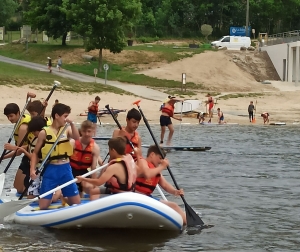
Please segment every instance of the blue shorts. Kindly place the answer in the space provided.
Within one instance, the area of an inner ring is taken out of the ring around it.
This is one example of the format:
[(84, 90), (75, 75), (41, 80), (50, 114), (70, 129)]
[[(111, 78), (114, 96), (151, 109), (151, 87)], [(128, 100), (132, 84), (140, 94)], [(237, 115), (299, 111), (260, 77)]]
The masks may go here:
[[(45, 193), (69, 181), (74, 179), (71, 168), (69, 163), (64, 163), (66, 164), (57, 164), (59, 165), (50, 164), (47, 166), (45, 171), (43, 175), (40, 191), (40, 195)], [(65, 197), (72, 197), (78, 195), (79, 193), (76, 183), (73, 183), (63, 188), (62, 187), (62, 192)], [(52, 199), (52, 194), (49, 195), (45, 197), (43, 198), (45, 199)]]
[(221, 118), (220, 116), (220, 121), (223, 121), (224, 120), (224, 116), (222, 116)]
[(88, 112), (87, 120), (88, 120), (94, 123), (97, 123), (97, 115), (92, 113)]

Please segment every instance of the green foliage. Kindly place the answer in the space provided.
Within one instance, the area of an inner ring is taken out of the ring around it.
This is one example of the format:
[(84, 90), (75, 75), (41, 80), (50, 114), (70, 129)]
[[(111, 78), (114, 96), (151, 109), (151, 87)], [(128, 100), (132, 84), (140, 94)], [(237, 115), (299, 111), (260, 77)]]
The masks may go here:
[(24, 12), (25, 21), (32, 26), (33, 29), (38, 29), (41, 31), (47, 31), (47, 35), (56, 39), (62, 36), (62, 45), (66, 45), (66, 41), (67, 33), (71, 30), (72, 20), (66, 20), (66, 14), (61, 10), (62, 0), (30, 0), (28, 8), (28, 11)]
[(138, 17), (141, 11), (141, 4), (139, 0), (112, 0), (108, 2), (105, 0), (97, 0), (93, 1), (89, 0), (63, 0), (63, 10), (67, 16), (68, 20), (72, 20), (73, 24), (72, 29), (81, 35), (86, 39), (85, 44), (86, 50), (99, 49), (99, 63), (98, 67), (99, 71), (102, 71), (102, 49), (108, 49), (113, 53), (120, 53), (126, 45), (124, 41), (126, 38), (124, 31), (127, 27), (132, 27), (134, 22)]
[(201, 27), (201, 32), (204, 37), (205, 35), (205, 39), (207, 42), (207, 37), (212, 34), (213, 29), (211, 25), (205, 24), (204, 23)]
[(13, 0), (0, 0), (0, 27), (4, 26), (8, 24), (9, 20), (14, 14), (18, 6), (16, 2)]

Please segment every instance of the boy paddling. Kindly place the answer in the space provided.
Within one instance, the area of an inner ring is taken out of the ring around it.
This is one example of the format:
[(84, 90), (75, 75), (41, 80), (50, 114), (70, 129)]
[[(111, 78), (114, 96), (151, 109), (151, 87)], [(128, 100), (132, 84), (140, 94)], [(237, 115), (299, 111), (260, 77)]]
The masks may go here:
[[(73, 179), (72, 171), (70, 165), (69, 158), (73, 153), (73, 148), (69, 141), (71, 137), (76, 140), (79, 139), (79, 134), (77, 129), (71, 119), (68, 117), (71, 111), (70, 107), (64, 104), (60, 103), (53, 107), (51, 115), (53, 119), (53, 123), (39, 132), (37, 142), (33, 152), (30, 167), (30, 176), (32, 180), (36, 179), (36, 166), (40, 159), (44, 160), (66, 123), (71, 124), (66, 130), (59, 140), (55, 148), (52, 152), (48, 160), (49, 162), (45, 171), (44, 170), (43, 178), (40, 190), (40, 195), (52, 189)], [(63, 196), (68, 197), (68, 204), (71, 205), (80, 203), (80, 198), (76, 183), (74, 183), (62, 189)], [(44, 198), (40, 199), (39, 202), (40, 209), (47, 209), (51, 203), (52, 197), (52, 193)]]

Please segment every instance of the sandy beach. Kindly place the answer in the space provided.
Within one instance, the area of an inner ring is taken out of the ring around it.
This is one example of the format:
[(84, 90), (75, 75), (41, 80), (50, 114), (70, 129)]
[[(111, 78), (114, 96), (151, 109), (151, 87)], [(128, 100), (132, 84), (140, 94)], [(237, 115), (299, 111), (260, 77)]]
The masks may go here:
[[(217, 101), (214, 111), (219, 107), (223, 111), (225, 118), (225, 122), (232, 123), (238, 123), (241, 125), (249, 125), (247, 114), (247, 110), (250, 100), (257, 102), (256, 125), (263, 125), (263, 121), (259, 114), (265, 111), (270, 112), (270, 122), (277, 122), (282, 121), (291, 124), (295, 121), (300, 120), (300, 108), (299, 99), (300, 91), (278, 91), (265, 92), (262, 97), (253, 98), (245, 97), (233, 98), (226, 100), (221, 99)], [(97, 95), (101, 96), (100, 108), (104, 108), (108, 103), (111, 108), (128, 110), (135, 107), (132, 103), (140, 98), (135, 96), (125, 95), (119, 95), (112, 93), (89, 94), (85, 93), (74, 93), (63, 91), (55, 91), (50, 99), (49, 104), (46, 110), (46, 115), (50, 116), (52, 106), (54, 103), (55, 99), (70, 106), (72, 110), (70, 117), (77, 123), (83, 122), (87, 117), (78, 115), (85, 112), (89, 103)], [(0, 86), (0, 104), (2, 111), (7, 104), (13, 102), (18, 104), (21, 111), (25, 104), (27, 91), (33, 92), (37, 95), (35, 99), (39, 99), (46, 98), (50, 91), (33, 90), (26, 86), (20, 87), (12, 87)], [(159, 124), (160, 113), (159, 108), (162, 102), (142, 99), (140, 105), (150, 124)], [(183, 115), (183, 124), (198, 124), (198, 119)], [(115, 123), (110, 115), (104, 115), (101, 119), (102, 123), (115, 124)], [(126, 112), (120, 112), (118, 118), (121, 124), (125, 124), (126, 118)], [(0, 124), (8, 124), (10, 123), (2, 112), (0, 116)], [(204, 104), (206, 100), (205, 93), (202, 93), (192, 98), (199, 99)], [(205, 104), (196, 110), (206, 112)], [(217, 122), (217, 117), (214, 113), (212, 120), (213, 124)], [(179, 124), (179, 121), (173, 120), (173, 124)]]

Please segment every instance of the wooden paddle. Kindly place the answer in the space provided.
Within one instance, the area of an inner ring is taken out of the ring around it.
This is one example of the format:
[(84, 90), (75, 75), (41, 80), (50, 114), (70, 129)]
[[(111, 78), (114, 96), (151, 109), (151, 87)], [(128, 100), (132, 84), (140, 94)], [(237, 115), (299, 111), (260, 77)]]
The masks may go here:
[[(205, 225), (201, 218), (197, 215), (195, 211), (189, 206), (184, 197), (185, 196), (180, 195), (184, 203), (185, 207), (187, 223), (188, 228), (189, 227), (198, 227), (201, 229), (209, 227), (211, 227), (212, 226)], [(164, 155), (161, 150), (155, 137), (145, 116), (142, 110), (139, 105), (140, 101), (140, 100), (137, 101), (132, 104), (138, 105), (137, 106), (142, 116), (146, 126), (148, 129), (153, 140), (160, 151), (161, 156), (164, 157)], [(167, 167), (168, 170), (176, 188), (179, 190), (181, 190), (180, 189), (170, 168), (171, 167)]]
[[(36, 201), (49, 195), (73, 183), (77, 183), (77, 178), (74, 178), (74, 179), (67, 182), (39, 196), (32, 199), (26, 199), (13, 201), (5, 202), (1, 204), (0, 205), (0, 219), (2, 219), (8, 215), (9, 215), (16, 212), (21, 209), (35, 201)], [(93, 174), (98, 171), (102, 170), (108, 166), (108, 164), (101, 166), (81, 176), (83, 177), (87, 177)]]
[[(12, 157), (6, 167), (4, 171), (0, 176), (0, 195), (1, 195), (3, 190), (5, 179), (5, 175), (7, 171), (11, 165), (15, 158), (17, 154), (17, 151), (15, 151), (14, 155)], [(46, 101), (48, 101), (52, 95), (56, 87), (60, 86), (61, 84), (60, 82), (56, 81), (54, 81), (54, 84), (47, 98), (46, 97)], [(27, 133), (23, 138), (19, 145), (17, 146), (21, 147), (26, 140), (29, 133), (28, 131)], [(40, 115), (43, 111), (45, 107), (43, 106), (39, 114), (38, 112), (38, 115)]]
[(257, 105), (257, 99), (256, 101), (254, 111), (254, 113), (252, 123), (255, 123), (256, 121), (256, 117), (255, 117)]

